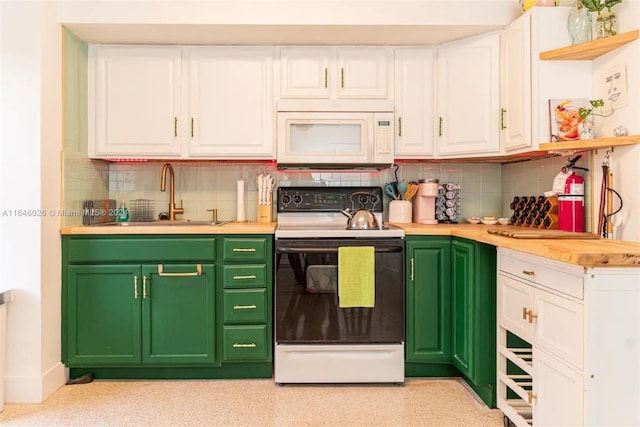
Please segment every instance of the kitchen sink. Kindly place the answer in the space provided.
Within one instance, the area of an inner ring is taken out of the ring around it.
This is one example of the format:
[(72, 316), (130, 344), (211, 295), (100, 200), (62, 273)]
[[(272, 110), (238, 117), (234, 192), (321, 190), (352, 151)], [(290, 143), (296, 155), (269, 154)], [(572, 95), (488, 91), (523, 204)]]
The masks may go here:
[(168, 220), (156, 220), (154, 221), (143, 221), (121, 222), (111, 222), (95, 224), (91, 226), (129, 226), (133, 227), (144, 226), (220, 226), (228, 223), (231, 221), (220, 221), (216, 222), (210, 221), (202, 221), (180, 220), (176, 220), (172, 221)]

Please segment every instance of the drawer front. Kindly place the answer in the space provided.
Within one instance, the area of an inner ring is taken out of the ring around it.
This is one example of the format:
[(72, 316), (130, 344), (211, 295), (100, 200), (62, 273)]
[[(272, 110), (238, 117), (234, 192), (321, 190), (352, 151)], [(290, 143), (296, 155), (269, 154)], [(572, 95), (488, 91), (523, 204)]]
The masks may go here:
[(114, 238), (97, 237), (85, 238), (73, 238), (68, 241), (68, 262), (73, 263), (126, 262), (142, 263), (179, 262), (200, 263), (216, 261), (216, 239), (208, 237), (196, 237), (192, 238), (178, 237), (162, 237), (150, 236), (143, 238), (138, 237)]
[(579, 299), (583, 299), (584, 292), (583, 287), (582, 267), (543, 259), (530, 255), (515, 256), (502, 254), (499, 258), (499, 269), (520, 278), (559, 292)]
[(535, 293), (535, 307), (534, 311), (535, 335), (535, 344), (564, 360), (582, 371), (584, 364), (583, 356), (584, 346), (584, 316), (583, 305), (563, 297), (537, 289)]
[(267, 261), (267, 238), (224, 238), (223, 245), (223, 257), (224, 261)]
[(535, 289), (531, 286), (520, 282), (502, 274), (498, 274), (498, 303), (497, 314), (499, 324), (530, 343), (533, 343), (533, 323), (529, 322), (528, 310), (534, 310), (534, 293)]
[(267, 281), (267, 269), (265, 264), (259, 265), (227, 265), (223, 266), (223, 287), (227, 288), (266, 287)]
[(267, 319), (267, 296), (266, 289), (225, 289), (223, 298), (224, 314), (224, 320), (225, 324), (234, 323), (266, 323)]
[(230, 361), (259, 360), (268, 359), (270, 343), (267, 342), (267, 330), (265, 325), (224, 326), (223, 331), (223, 360)]

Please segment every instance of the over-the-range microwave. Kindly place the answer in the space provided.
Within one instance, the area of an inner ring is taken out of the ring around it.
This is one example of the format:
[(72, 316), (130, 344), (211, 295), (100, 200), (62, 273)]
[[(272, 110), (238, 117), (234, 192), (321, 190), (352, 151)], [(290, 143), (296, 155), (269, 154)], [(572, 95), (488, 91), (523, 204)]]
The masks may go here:
[(394, 118), (392, 112), (278, 112), (277, 117), (277, 164), (279, 169), (381, 169), (390, 167), (393, 163)]

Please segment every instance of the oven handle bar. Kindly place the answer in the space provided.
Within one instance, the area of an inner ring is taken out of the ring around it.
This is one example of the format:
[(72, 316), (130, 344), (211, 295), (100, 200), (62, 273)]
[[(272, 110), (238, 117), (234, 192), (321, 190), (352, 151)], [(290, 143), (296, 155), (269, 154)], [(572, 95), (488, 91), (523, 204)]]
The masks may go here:
[[(301, 248), (293, 247), (279, 247), (276, 252), (285, 253), (297, 254), (306, 253), (338, 253), (338, 247), (299, 247)], [(404, 251), (402, 246), (391, 246), (389, 247), (376, 247), (375, 250), (376, 253), (395, 253)]]

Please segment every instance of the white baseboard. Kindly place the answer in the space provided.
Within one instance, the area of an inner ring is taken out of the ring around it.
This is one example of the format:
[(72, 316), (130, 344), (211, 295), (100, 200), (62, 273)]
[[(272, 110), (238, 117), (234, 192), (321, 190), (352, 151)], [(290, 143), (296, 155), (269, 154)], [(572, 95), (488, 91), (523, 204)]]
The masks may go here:
[(59, 362), (41, 376), (28, 377), (24, 376), (9, 376), (5, 377), (5, 401), (8, 403), (40, 403), (44, 401), (63, 385), (67, 382), (68, 372), (63, 364)]

